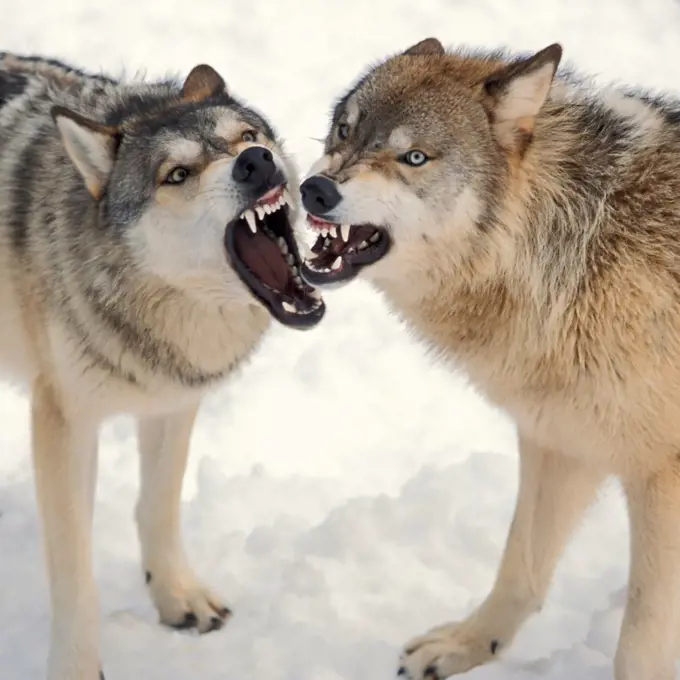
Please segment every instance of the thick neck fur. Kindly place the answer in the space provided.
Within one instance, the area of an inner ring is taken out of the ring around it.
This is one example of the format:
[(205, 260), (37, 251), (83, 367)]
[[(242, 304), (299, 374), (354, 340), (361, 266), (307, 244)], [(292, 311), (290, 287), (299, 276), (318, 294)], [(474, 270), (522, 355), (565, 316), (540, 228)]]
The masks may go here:
[[(532, 142), (523, 159), (509, 159), (497, 196), (488, 196), (496, 216), (491, 224), (477, 224), (464, 253), (456, 232), (472, 226), (453, 222), (447, 235), (425, 240), (394, 254), (395, 262), (376, 269), (374, 281), (424, 338), (465, 365), (471, 374), (493, 391), (492, 383), (516, 379), (526, 389), (564, 388), (585, 378), (616, 379), (630, 367), (630, 357), (644, 351), (650, 333), (665, 332), (668, 307), (678, 305), (676, 286), (680, 272), (677, 201), (680, 194), (680, 180), (673, 168), (673, 157), (680, 149), (680, 135), (670, 105), (612, 91), (598, 97), (558, 82), (539, 116)], [(630, 307), (631, 296), (642, 302), (643, 318), (638, 307)], [(600, 349), (610, 343), (607, 357)]]

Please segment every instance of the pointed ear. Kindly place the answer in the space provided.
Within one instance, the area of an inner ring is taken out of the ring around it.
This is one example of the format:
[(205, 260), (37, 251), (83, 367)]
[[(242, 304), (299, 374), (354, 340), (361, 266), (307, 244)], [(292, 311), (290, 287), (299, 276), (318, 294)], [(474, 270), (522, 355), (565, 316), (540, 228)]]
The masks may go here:
[(102, 124), (88, 119), (70, 110), (60, 106), (56, 106), (51, 109), (51, 114), (60, 132), (66, 151), (83, 178), (89, 192), (96, 200), (100, 199), (114, 161), (120, 138), (119, 128)]
[(414, 56), (415, 55), (433, 55), (440, 56), (445, 54), (445, 50), (438, 38), (430, 37), (415, 44), (403, 52), (404, 55)]
[(182, 99), (189, 101), (193, 101), (198, 102), (213, 96), (227, 92), (225, 82), (219, 74), (210, 66), (206, 64), (201, 64), (194, 67), (189, 74), (184, 83), (182, 90)]
[(507, 148), (523, 152), (531, 138), (536, 116), (545, 102), (562, 55), (562, 48), (558, 43), (548, 46), (531, 57), (513, 63), (488, 77), (483, 84), (483, 102), (488, 112), (492, 126), (501, 144)]

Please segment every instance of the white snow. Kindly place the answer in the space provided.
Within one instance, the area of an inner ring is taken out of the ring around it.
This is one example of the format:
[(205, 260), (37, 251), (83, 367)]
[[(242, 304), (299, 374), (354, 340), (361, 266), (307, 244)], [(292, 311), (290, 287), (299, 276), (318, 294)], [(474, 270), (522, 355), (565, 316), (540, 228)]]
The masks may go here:
[[(202, 637), (160, 628), (143, 583), (132, 516), (138, 481), (131, 421), (119, 418), (104, 428), (95, 529), (95, 562), (101, 597), (103, 663), (109, 680), (261, 678), (265, 680), (343, 680), (393, 678), (401, 642), (430, 627), (461, 617), (483, 598), (493, 578), (513, 506), (516, 483), (515, 428), (450, 370), (433, 362), (367, 286), (358, 283), (326, 295), (329, 310), (323, 325), (307, 334), (276, 327), (249, 367), (205, 403), (195, 435), (183, 510), (184, 531), (196, 570), (228, 600), (236, 615), (224, 630)], [(159, 76), (207, 61), (223, 74), (233, 91), (264, 112), (284, 134), (303, 174), (319, 152), (331, 102), (371, 62), (432, 34), (448, 44), (507, 45), (527, 52), (560, 40), (570, 62), (601, 77), (676, 90), (680, 81), (680, 4), (672, 0), (620, 0), (549, 2), (545, 0), (438, 0), (248, 1), (119, 0), (104, 7), (93, 1), (0, 0), (0, 44), (3, 49), (52, 55), (88, 68)], [(621, 618), (628, 561), (626, 514), (616, 486), (609, 486), (568, 549), (561, 564), (546, 609), (528, 624), (502, 662), (470, 672), (470, 679), (535, 678), (602, 680), (611, 677), (611, 659)], [(48, 641), (48, 602), (30, 466), (27, 403), (23, 397), (5, 387), (0, 390), (0, 676), (2, 680), (42, 680)]]

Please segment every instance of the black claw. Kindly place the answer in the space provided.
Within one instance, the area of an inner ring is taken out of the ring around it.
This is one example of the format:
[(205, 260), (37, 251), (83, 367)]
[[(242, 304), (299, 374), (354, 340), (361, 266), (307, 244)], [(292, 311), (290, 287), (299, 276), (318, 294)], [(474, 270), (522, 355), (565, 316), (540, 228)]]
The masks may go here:
[(223, 607), (223, 608), (216, 610), (216, 611), (218, 615), (221, 619), (225, 619), (232, 616), (233, 614), (232, 610), (231, 609), (227, 607)]
[(424, 678), (430, 678), (433, 680), (441, 680), (439, 676), (438, 671), (435, 665), (432, 664), (425, 668), (424, 673)]
[(176, 624), (171, 624), (175, 629), (182, 630), (195, 627), (197, 623), (197, 619), (196, 615), (192, 612), (187, 612), (184, 616), (183, 620)]
[(152, 576), (150, 571), (146, 571), (145, 574), (145, 581), (147, 585), (151, 582), (152, 578)]
[(490, 646), (490, 650), (492, 655), (495, 655), (500, 646), (500, 642), (499, 641), (495, 639), (491, 641)]
[(209, 627), (204, 632), (207, 633), (218, 630), (222, 628), (224, 624), (224, 619), (216, 616), (211, 618)]

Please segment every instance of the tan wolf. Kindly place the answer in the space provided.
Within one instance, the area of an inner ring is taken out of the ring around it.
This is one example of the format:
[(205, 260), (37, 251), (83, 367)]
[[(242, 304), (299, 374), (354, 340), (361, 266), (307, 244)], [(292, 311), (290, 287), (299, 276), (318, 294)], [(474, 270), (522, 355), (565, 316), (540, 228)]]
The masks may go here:
[(202, 633), (219, 628), (229, 612), (222, 600), (199, 582), (183, 549), (179, 531), (180, 494), (193, 424), (202, 396), (229, 375), (256, 348), (272, 317), (291, 327), (310, 328), (324, 316), (323, 300), (299, 275), (300, 257), (292, 229), (299, 199), (296, 172), (268, 121), (229, 94), (220, 75), (206, 64), (195, 67), (184, 81), (121, 83), (105, 76), (89, 75), (54, 60), (3, 53), (0, 58), (0, 363), (4, 372), (30, 388), (33, 457), (53, 607), (48, 680), (96, 680), (100, 674), (97, 595), (91, 564), (91, 520), (95, 485), (98, 427), (104, 418), (120, 412), (139, 417), (141, 491), (136, 513), (144, 573), (161, 621), (172, 626), (197, 628)]
[(563, 50), (556, 43), (531, 56), (446, 49), (432, 37), (370, 69), (335, 105), (323, 155), (301, 186), (303, 203), (318, 237), (302, 274), (314, 286), (347, 281), (359, 273), (383, 292), (387, 300), (427, 342), (466, 370), (476, 387), (515, 419), (519, 435), (520, 483), (515, 513), (495, 583), (485, 601), (463, 621), (443, 625), (405, 644), (401, 672), (414, 680), (454, 675), (494, 659), (545, 600), (558, 558), (574, 527), (607, 475), (618, 476), (627, 498), (631, 533), (631, 563), (627, 603), (614, 664), (616, 680), (672, 680), (680, 631), (680, 101), (632, 89), (608, 87), (597, 89), (570, 71), (557, 71)]

